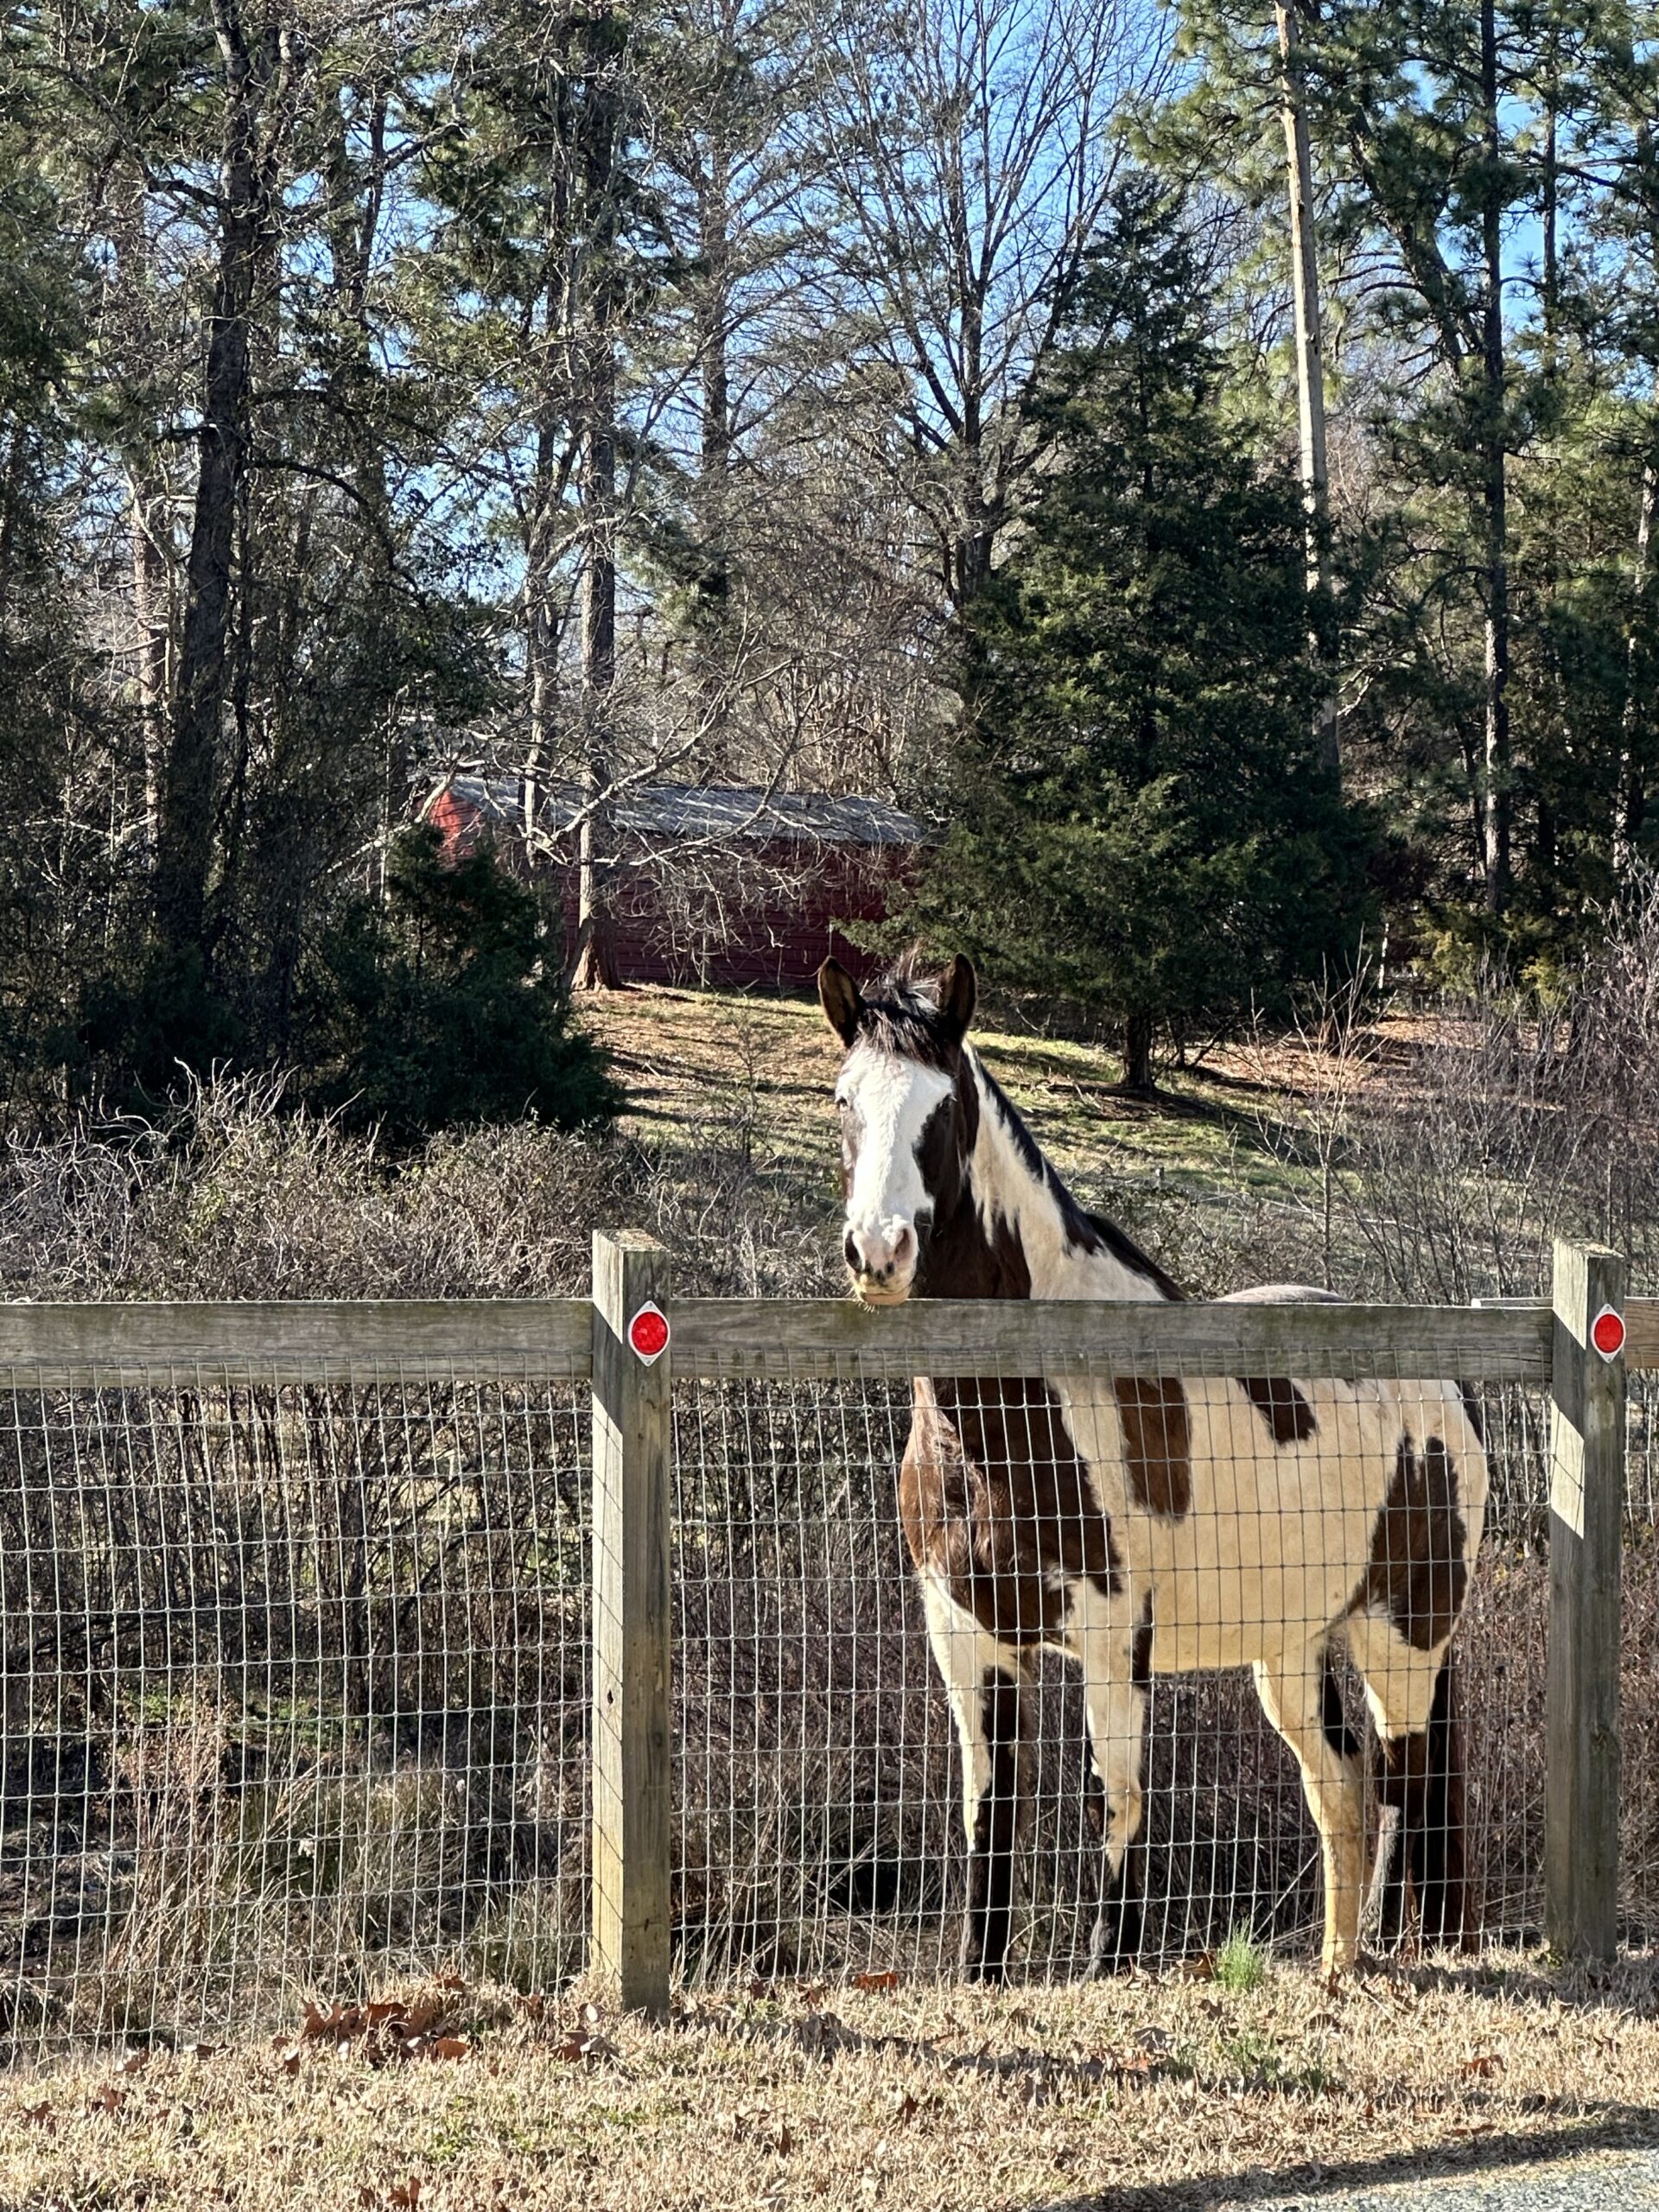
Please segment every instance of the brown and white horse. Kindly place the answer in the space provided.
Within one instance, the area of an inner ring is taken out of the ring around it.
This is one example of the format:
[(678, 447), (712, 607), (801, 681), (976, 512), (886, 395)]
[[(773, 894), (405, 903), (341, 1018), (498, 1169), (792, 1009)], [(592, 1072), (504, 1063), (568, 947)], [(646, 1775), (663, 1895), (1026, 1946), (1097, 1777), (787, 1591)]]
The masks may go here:
[[(1476, 1407), (1455, 1382), (1075, 1376), (918, 1380), (899, 1485), (902, 1518), (960, 1740), (969, 1863), (963, 1965), (976, 1979), (1001, 1976), (1011, 1934), (1020, 1685), (1032, 1652), (1053, 1647), (1080, 1662), (1090, 1741), (1089, 1809), (1103, 1840), (1100, 1905), (1090, 1950), (1095, 1972), (1129, 1963), (1140, 1945), (1144, 1719), (1152, 1675), (1250, 1664), (1266, 1715), (1295, 1755), (1323, 1849), (1325, 1971), (1355, 1962), (1366, 1875), (1364, 1777), (1338, 1696), (1331, 1655), (1344, 1645), (1362, 1678), (1379, 1739), (1380, 1799), (1398, 1808), (1397, 1847), (1382, 1886), (1385, 1926), (1402, 1927), (1413, 1889), (1425, 1942), (1456, 1941), (1466, 1916), (1457, 1732), (1446, 1656), (1479, 1545), (1488, 1478)], [(931, 984), (902, 968), (867, 997), (834, 960), (819, 970), (821, 1005), (847, 1052), (836, 1086), (845, 1197), (845, 1255), (858, 1297), (877, 1306), (915, 1297), (1173, 1300), (1181, 1293), (1117, 1228), (1079, 1208), (965, 1038), (977, 989), (972, 967), (959, 957)], [(1239, 1294), (1247, 1299), (1318, 1299), (1322, 1294), (1285, 1285)]]

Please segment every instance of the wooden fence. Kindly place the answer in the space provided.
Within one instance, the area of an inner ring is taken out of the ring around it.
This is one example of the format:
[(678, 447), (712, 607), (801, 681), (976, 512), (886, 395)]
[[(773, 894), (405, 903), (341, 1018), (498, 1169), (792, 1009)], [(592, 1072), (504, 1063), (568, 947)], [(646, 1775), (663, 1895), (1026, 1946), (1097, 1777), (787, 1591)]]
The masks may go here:
[[(920, 1302), (874, 1313), (849, 1301), (677, 1299), (669, 1289), (670, 1255), (645, 1236), (596, 1237), (593, 1298), (559, 1301), (85, 1306), (20, 1304), (0, 1307), (0, 1393), (142, 1389), (149, 1378), (256, 1370), (262, 1385), (350, 1384), (367, 1373), (407, 1376), (484, 1373), (588, 1383), (593, 1396), (589, 1960), (626, 2005), (660, 2012), (670, 1990), (672, 1772), (671, 1386), (677, 1380), (823, 1379), (868, 1375), (1293, 1374), (1344, 1378), (1478, 1376), (1484, 1385), (1527, 1384), (1549, 1396), (1551, 1471), (1545, 1862), (1548, 1937), (1562, 1955), (1601, 1959), (1614, 1948), (1618, 1865), (1618, 1681), (1627, 1370), (1659, 1367), (1659, 1299), (1627, 1300), (1618, 1256), (1599, 1249), (1557, 1248), (1553, 1302), (1471, 1309), (1319, 1304), (1135, 1305)], [(630, 1349), (630, 1324), (648, 1303), (667, 1315), (668, 1346), (651, 1361)], [(1622, 1318), (1623, 1349), (1606, 1357), (1592, 1338), (1598, 1315)]]

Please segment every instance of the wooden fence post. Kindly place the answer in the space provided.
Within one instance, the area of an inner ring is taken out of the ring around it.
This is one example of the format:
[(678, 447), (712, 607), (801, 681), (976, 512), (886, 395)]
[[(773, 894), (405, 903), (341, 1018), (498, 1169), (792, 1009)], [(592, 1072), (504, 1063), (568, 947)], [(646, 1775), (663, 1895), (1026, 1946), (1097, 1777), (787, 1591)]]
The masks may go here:
[(661, 2017), (669, 1996), (671, 1812), (670, 1353), (648, 1364), (628, 1344), (628, 1324), (647, 1301), (660, 1302), (667, 1288), (667, 1253), (654, 1240), (636, 1232), (594, 1236), (593, 1314), (593, 1529), (592, 1967), (624, 2007)]
[(1625, 1446), (1625, 1362), (1622, 1354), (1605, 1359), (1591, 1340), (1593, 1324), (1605, 1306), (1623, 1313), (1625, 1282), (1624, 1261), (1610, 1249), (1556, 1243), (1554, 1257), (1549, 1623), (1548, 1641), (1545, 1855), (1547, 1936), (1553, 1948), (1565, 1959), (1610, 1961), (1617, 1948), (1622, 1528)]

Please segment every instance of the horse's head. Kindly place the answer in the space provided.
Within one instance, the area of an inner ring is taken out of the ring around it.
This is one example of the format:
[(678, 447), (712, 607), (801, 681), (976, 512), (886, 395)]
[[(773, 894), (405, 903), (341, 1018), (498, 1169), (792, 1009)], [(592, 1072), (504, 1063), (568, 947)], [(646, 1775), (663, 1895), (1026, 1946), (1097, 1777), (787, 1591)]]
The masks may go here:
[(858, 1298), (876, 1306), (903, 1302), (925, 1276), (928, 1239), (961, 1205), (977, 1130), (978, 1097), (962, 1048), (976, 1002), (976, 982), (970, 962), (958, 955), (933, 982), (918, 982), (903, 969), (865, 997), (851, 976), (832, 958), (818, 970), (819, 996), (825, 1015), (847, 1050), (834, 1095), (840, 1120), (845, 1219), (843, 1249)]

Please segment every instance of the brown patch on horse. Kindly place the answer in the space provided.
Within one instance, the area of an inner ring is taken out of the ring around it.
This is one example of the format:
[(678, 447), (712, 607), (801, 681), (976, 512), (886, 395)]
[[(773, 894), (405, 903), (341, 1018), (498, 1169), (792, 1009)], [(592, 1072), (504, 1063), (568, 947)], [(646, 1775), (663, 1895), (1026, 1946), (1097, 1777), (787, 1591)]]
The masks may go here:
[(900, 1473), (899, 1503), (907, 1541), (918, 1567), (942, 1578), (955, 1599), (998, 1641), (1018, 1647), (1058, 1635), (1066, 1623), (1066, 1583), (1085, 1577), (1107, 1594), (1120, 1588), (1120, 1564), (1108, 1516), (1100, 1509), (1052, 1390), (1037, 1378), (918, 1380), (911, 1432)]
[(1420, 1459), (1408, 1434), (1400, 1439), (1394, 1476), (1374, 1529), (1370, 1563), (1354, 1602), (1388, 1618), (1399, 1634), (1414, 1650), (1429, 1651), (1448, 1640), (1459, 1618), (1467, 1587), (1466, 1529), (1459, 1504), (1456, 1465), (1440, 1437), (1427, 1437)]
[(1185, 1389), (1178, 1380), (1152, 1377), (1118, 1378), (1114, 1385), (1122, 1431), (1125, 1467), (1129, 1493), (1138, 1505), (1161, 1518), (1183, 1519), (1192, 1505), (1190, 1421)]
[(1318, 1425), (1311, 1404), (1294, 1382), (1281, 1377), (1239, 1377), (1240, 1386), (1262, 1418), (1277, 1447), (1303, 1441), (1317, 1433)]

